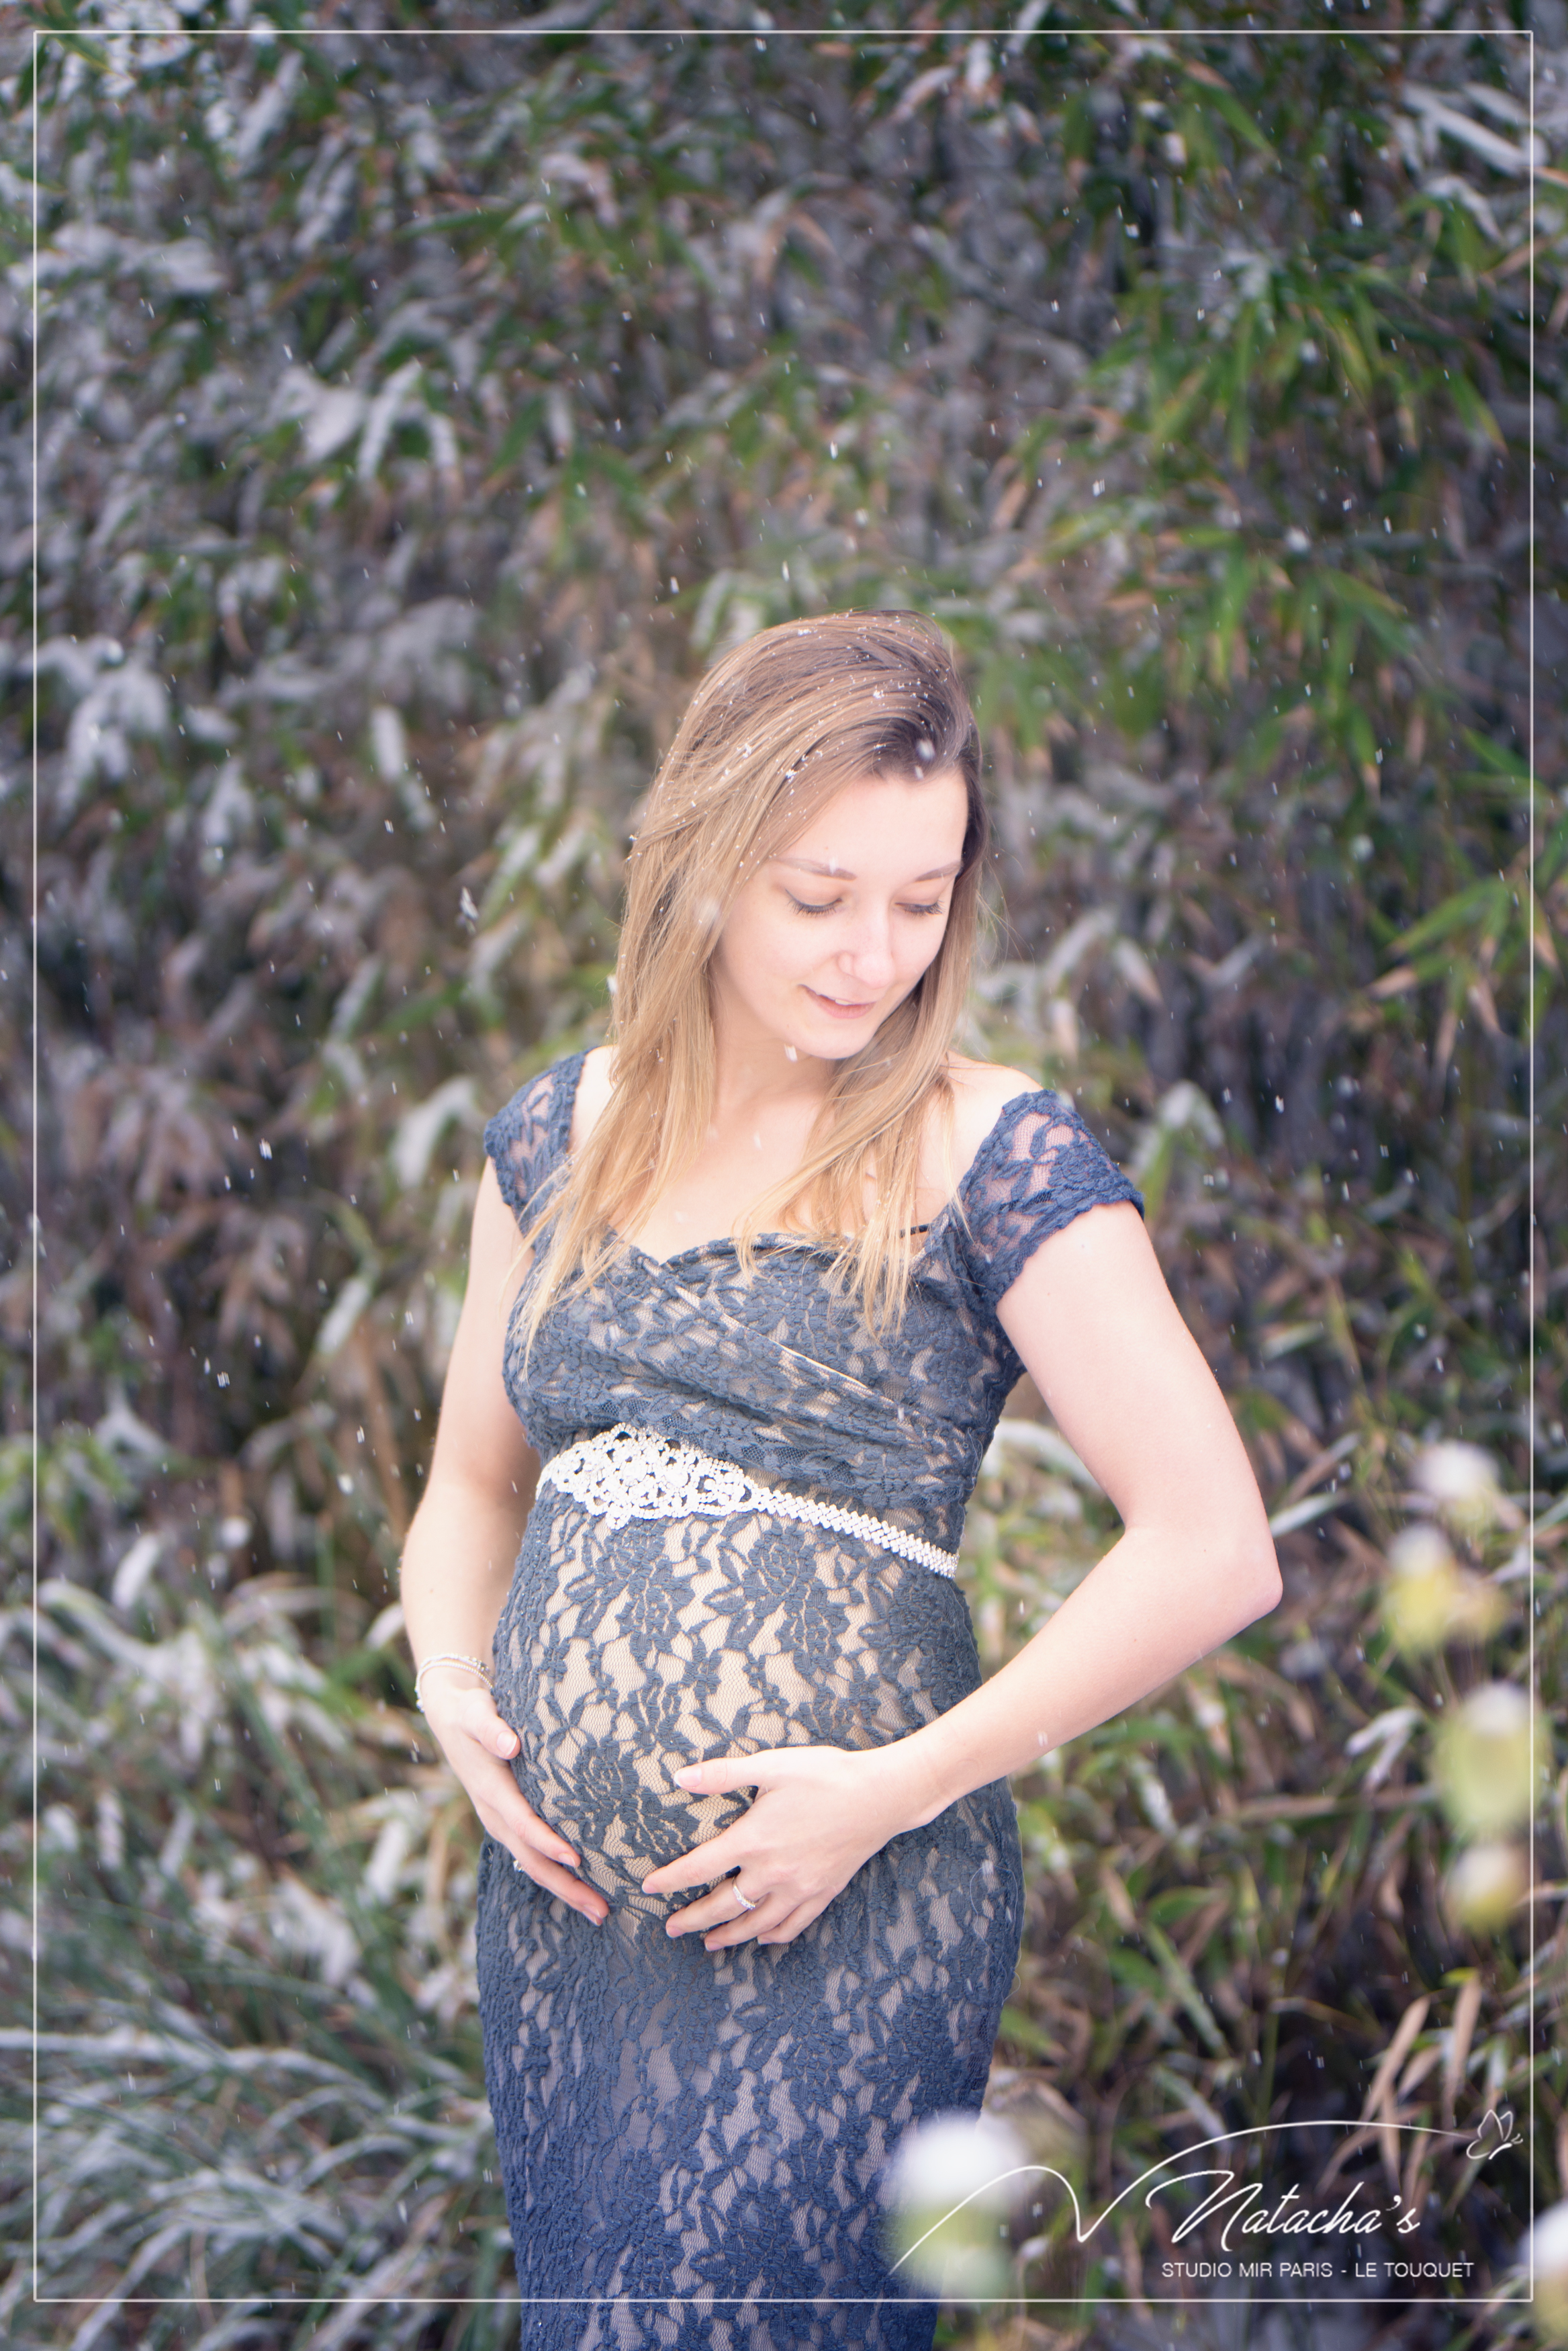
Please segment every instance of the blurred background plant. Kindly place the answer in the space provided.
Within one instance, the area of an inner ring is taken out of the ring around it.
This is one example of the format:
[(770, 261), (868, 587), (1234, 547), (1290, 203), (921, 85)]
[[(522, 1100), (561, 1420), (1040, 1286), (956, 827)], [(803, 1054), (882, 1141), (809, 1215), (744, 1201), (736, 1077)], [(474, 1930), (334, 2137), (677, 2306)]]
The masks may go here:
[[(421, 1740), (391, 1579), (440, 1392), (486, 1112), (533, 1070), (602, 1031), (621, 856), (639, 793), (701, 665), (738, 636), (797, 611), (916, 605), (949, 628), (972, 680), (992, 764), (998, 948), (977, 994), (971, 1048), (1068, 1090), (1138, 1176), (1164, 1263), (1252, 1447), (1281, 1541), (1286, 1605), (1267, 1625), (1019, 1784), (1031, 1913), (992, 2102), (1033, 2153), (1106, 2204), (1127, 2179), (1198, 2137), (1283, 2114), (1366, 2119), (1369, 2161), (1422, 2120), (1512, 2107), (1531, 2142), (1430, 2198), (1428, 2239), (1476, 2252), (1488, 2288), (1507, 2293), (1533, 2172), (1538, 2204), (1562, 2194), (1566, 825), (1561, 328), (1568, 317), (1568, 16), (1377, 1), (1348, 34), (1230, 5), (650, 12), (99, 1), (5, 30), (3, 1714), (25, 1730), (28, 1675), (30, 1159), (38, 1172), (40, 2289), (20, 2131), (8, 2133), (3, 2325), (19, 2340), (481, 2346), (512, 2340), (510, 2259), (488, 2152), (468, 1940), (475, 1837)], [(1017, 1396), (976, 1499), (965, 1546), (983, 1656), (998, 1665), (1083, 1573), (1112, 1527), (1034, 1397)], [(1024, 2207), (1003, 2266), (1039, 2302), (1005, 2323), (950, 2314), (944, 2338), (1133, 2341), (1164, 2249), (1158, 2213), (1080, 2251), (1059, 2199)], [(4, 2036), (5, 2114), (28, 2115), (26, 1749), (18, 1735), (0, 1951), (16, 1999)], [(37, 543), (31, 528), (31, 212), (37, 204)], [(1387, 2339), (1430, 2340), (1431, 2314), (1368, 2315)], [(35, 1128), (26, 1048), (35, 1013), (47, 1081)]]

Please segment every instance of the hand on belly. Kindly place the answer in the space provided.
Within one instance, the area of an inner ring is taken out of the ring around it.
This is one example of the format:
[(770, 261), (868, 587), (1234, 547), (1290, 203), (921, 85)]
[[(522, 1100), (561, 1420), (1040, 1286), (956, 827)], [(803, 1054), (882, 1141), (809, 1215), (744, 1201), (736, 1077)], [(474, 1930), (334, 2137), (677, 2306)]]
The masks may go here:
[(739, 1757), (718, 1758), (678, 1771), (678, 1783), (695, 1795), (755, 1788), (755, 1798), (742, 1816), (676, 1861), (649, 1873), (642, 1884), (647, 1893), (672, 1894), (711, 1885), (720, 1871), (736, 1873), (670, 1917), (669, 1934), (701, 1932), (708, 1950), (719, 1950), (753, 1938), (761, 1945), (788, 1943), (805, 1929), (887, 1840), (911, 1825), (916, 1812), (907, 1771), (895, 1746), (856, 1750), (821, 1745), (795, 1746)]

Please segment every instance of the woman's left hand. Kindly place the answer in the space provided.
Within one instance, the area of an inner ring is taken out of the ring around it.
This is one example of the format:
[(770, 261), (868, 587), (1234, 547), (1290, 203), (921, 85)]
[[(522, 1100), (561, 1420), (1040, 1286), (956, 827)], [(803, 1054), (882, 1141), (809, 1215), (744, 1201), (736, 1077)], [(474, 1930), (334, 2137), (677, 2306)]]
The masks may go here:
[[(669, 1934), (702, 1933), (706, 1949), (714, 1952), (754, 1938), (760, 1945), (789, 1943), (804, 1931), (872, 1855), (919, 1817), (892, 1747), (851, 1751), (828, 1745), (805, 1745), (711, 1760), (679, 1770), (671, 1775), (687, 1794), (710, 1795), (754, 1786), (758, 1793), (747, 1811), (716, 1836), (649, 1874), (642, 1886), (656, 1895), (711, 1885), (711, 1890), (670, 1917)], [(736, 1897), (737, 1888), (755, 1907), (743, 1909)]]

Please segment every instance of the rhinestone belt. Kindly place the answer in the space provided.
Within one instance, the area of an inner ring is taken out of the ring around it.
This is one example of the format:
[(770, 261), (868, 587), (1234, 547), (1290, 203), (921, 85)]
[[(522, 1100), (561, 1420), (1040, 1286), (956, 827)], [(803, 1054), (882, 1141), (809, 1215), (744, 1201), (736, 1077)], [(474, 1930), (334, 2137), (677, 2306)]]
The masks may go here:
[(756, 1511), (860, 1538), (950, 1579), (958, 1563), (952, 1554), (875, 1516), (805, 1498), (762, 1483), (736, 1465), (706, 1454), (691, 1444), (620, 1424), (566, 1447), (543, 1468), (539, 1483), (558, 1488), (616, 1531), (631, 1520), (724, 1516)]

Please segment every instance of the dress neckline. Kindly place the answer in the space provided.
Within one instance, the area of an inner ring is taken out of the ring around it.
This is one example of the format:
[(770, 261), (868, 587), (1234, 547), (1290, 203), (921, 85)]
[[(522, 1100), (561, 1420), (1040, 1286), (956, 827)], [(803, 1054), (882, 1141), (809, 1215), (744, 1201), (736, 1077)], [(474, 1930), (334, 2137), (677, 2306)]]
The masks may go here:
[[(1023, 1089), (1002, 1105), (951, 1195), (927, 1224), (909, 1228), (911, 1238), (920, 1236), (922, 1246), (915, 1253), (918, 1258), (929, 1253), (931, 1233), (962, 1204), (964, 1192), (998, 1138), (1010, 1124), (1017, 1106), (1048, 1095), (1053, 1101), (1061, 1100), (1046, 1088)], [(654, 1269), (664, 1270), (716, 1253), (734, 1256), (739, 1245), (732, 1235), (720, 1235), (659, 1257), (631, 1238), (623, 1242), (628, 1254)], [(564, 1074), (556, 1127), (562, 1158), (569, 1155), (571, 1127), (577, 1095), (589, 1049), (584, 1048), (559, 1065)], [(831, 1255), (830, 1246), (804, 1234), (772, 1231), (753, 1235), (753, 1247), (802, 1248), (818, 1255)]]

